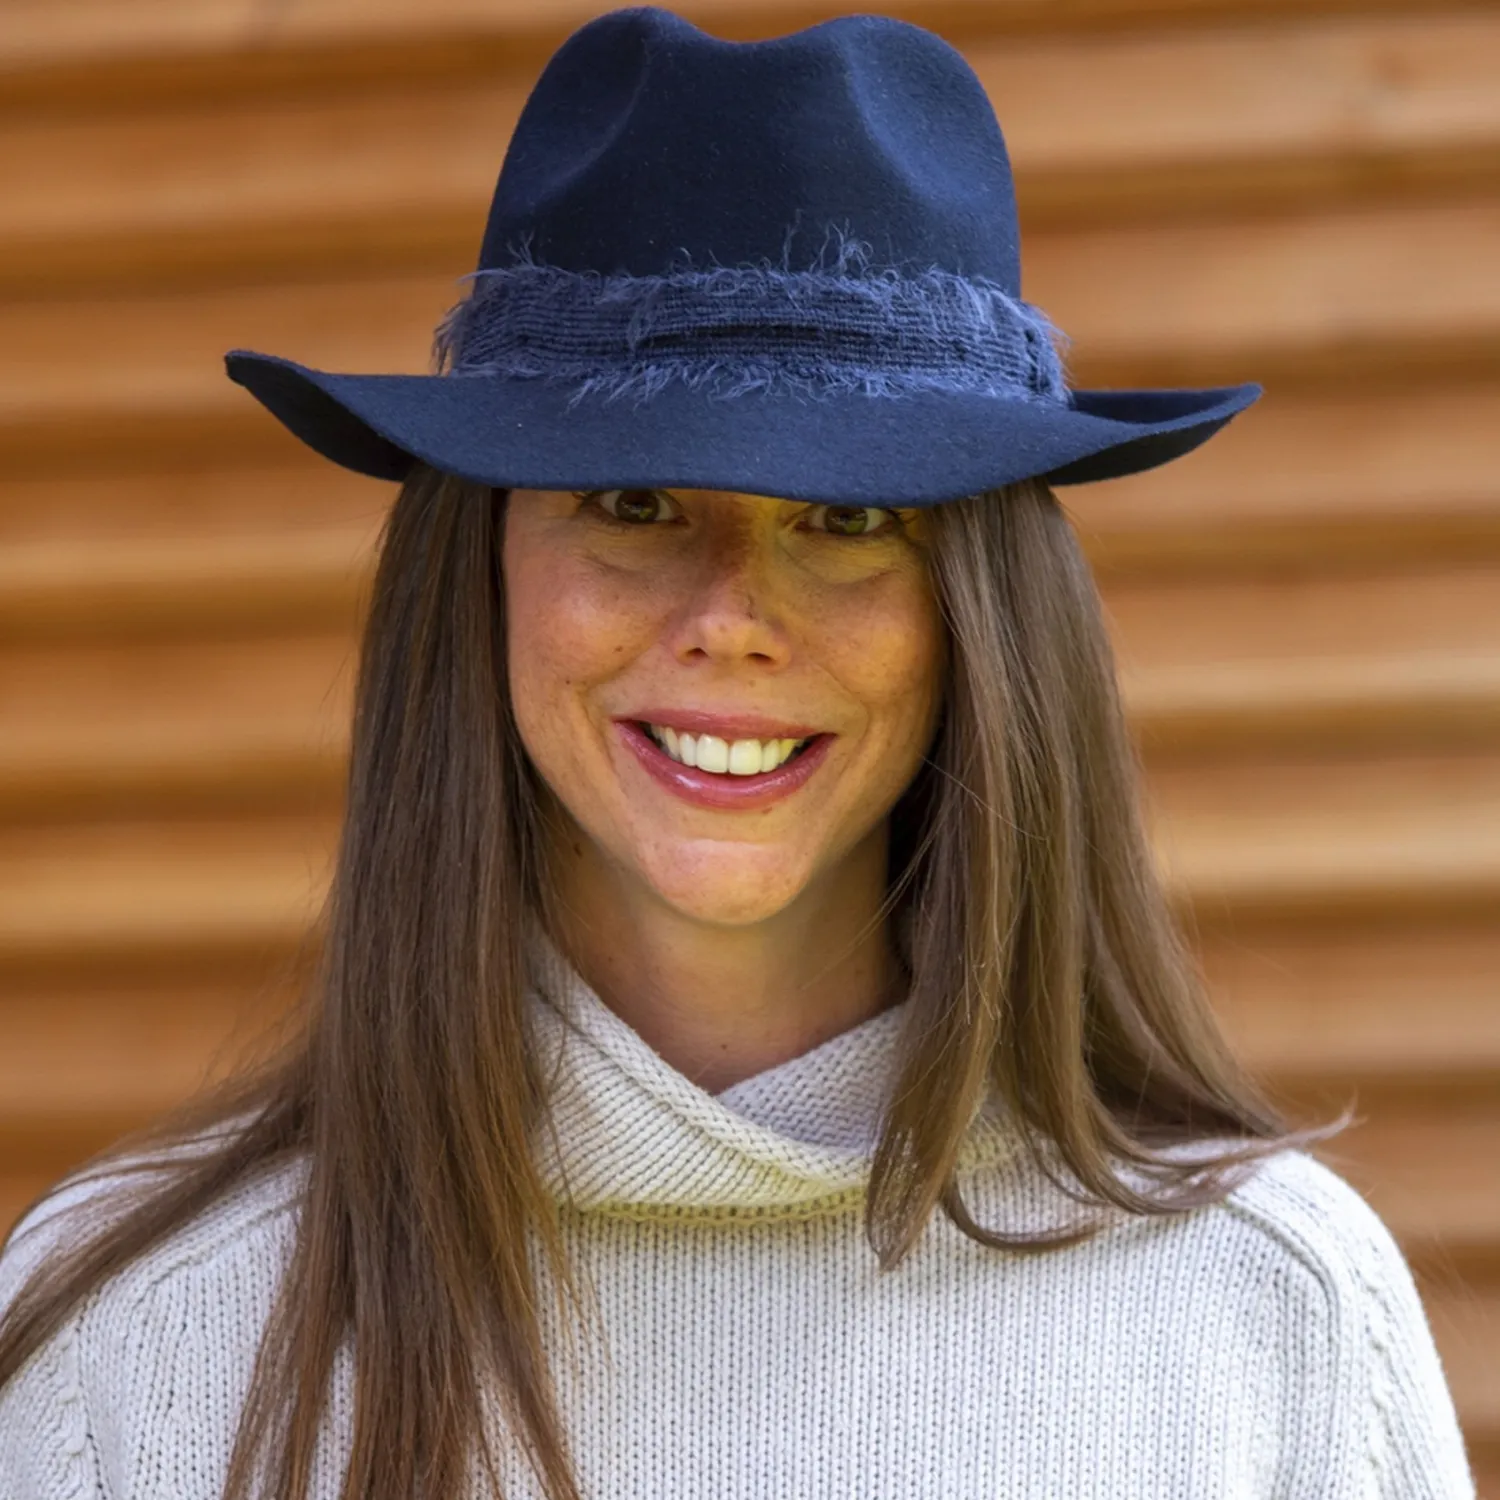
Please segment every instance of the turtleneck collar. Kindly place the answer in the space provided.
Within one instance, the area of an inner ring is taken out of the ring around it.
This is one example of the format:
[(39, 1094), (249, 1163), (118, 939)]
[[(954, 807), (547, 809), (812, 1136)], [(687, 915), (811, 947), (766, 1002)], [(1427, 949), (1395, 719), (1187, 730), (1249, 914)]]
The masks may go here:
[[(549, 1123), (538, 1144), (542, 1170), (554, 1192), (580, 1210), (638, 1218), (771, 1219), (808, 1217), (860, 1205), (895, 1068), (907, 1009), (905, 1002), (804, 1055), (714, 1096), (673, 1068), (605, 1004), (533, 921), (528, 947), (535, 1035), (551, 1085)], [(993, 1098), (972, 1124), (959, 1156), (960, 1173), (997, 1163), (1015, 1152), (1015, 1138)]]
[(798, 1141), (832, 1147), (873, 1152), (881, 1128), (883, 1107), (893, 1085), (902, 1028), (910, 1008), (909, 1000), (873, 1016), (804, 1053), (747, 1078), (713, 1095), (737, 1114)]

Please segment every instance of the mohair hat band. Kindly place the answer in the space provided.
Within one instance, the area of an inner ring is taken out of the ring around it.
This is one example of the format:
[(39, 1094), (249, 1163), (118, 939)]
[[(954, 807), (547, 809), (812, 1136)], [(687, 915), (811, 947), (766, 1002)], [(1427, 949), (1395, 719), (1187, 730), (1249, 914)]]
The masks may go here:
[(434, 373), (357, 375), (318, 371), (274, 356), (232, 351), (227, 370), (302, 439), (331, 460), (379, 478), (402, 478), (415, 459), (491, 486), (539, 488), (700, 487), (843, 504), (933, 504), (1036, 475), (1058, 484), (1113, 477), (1163, 464), (1199, 445), (1261, 394), (1256, 384), (1203, 390), (1086, 391), (1068, 388), (1053, 325), (1021, 297), (1018, 223), (1009, 159), (990, 100), (961, 54), (924, 28), (879, 15), (844, 16), (767, 42), (728, 43), (661, 8), (608, 12), (575, 31), (547, 63), (521, 114), (504, 159), (471, 289), (437, 329)]
[(596, 392), (611, 401), (630, 394), (645, 400), (675, 379), (727, 399), (762, 390), (788, 389), (818, 399), (846, 391), (890, 398), (920, 390), (977, 391), (1018, 399), (1066, 402), (1066, 386), (1051, 327), (1043, 315), (984, 278), (970, 279), (933, 267), (916, 277), (869, 270), (870, 248), (840, 237), (833, 265), (790, 270), (790, 234), (781, 265), (673, 271), (659, 276), (607, 276), (538, 265), (524, 252), (512, 266), (473, 273), (474, 290), (439, 326), (434, 349), (437, 368), (457, 374), (566, 381), (572, 407)]

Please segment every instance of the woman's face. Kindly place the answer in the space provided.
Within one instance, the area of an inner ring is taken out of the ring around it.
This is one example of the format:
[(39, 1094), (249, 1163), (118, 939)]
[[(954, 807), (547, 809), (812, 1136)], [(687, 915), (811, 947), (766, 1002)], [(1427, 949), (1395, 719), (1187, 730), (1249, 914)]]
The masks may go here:
[(584, 837), (574, 840), (583, 858), (605, 860), (613, 878), (644, 889), (688, 917), (716, 924), (750, 924), (775, 916), (813, 883), (827, 882), (883, 824), (929, 748), (937, 715), (945, 637), (926, 568), (924, 513), (830, 506), (707, 490), (516, 491), (509, 495), (504, 540), (511, 694), (519, 731), (533, 763)]

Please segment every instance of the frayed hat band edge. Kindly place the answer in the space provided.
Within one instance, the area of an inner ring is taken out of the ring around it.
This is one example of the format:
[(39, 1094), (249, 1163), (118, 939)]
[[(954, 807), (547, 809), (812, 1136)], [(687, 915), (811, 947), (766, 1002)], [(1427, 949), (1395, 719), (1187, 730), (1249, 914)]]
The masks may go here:
[(566, 382), (578, 386), (578, 395), (649, 397), (677, 380), (727, 397), (781, 389), (807, 395), (850, 393), (890, 397), (919, 392), (981, 393), (1055, 404), (1066, 402), (1068, 387), (1059, 349), (1067, 341), (1039, 309), (1010, 296), (994, 283), (933, 269), (914, 276), (849, 274), (844, 269), (790, 271), (767, 264), (637, 277), (571, 271), (527, 261), (473, 274), (471, 292), (448, 313), (435, 333), (434, 364), (438, 373)]

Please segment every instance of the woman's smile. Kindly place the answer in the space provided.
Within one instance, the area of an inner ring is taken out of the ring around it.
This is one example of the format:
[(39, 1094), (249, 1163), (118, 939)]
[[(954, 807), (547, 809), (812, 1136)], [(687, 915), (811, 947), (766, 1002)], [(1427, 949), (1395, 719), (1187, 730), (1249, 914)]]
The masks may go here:
[(738, 776), (749, 776), (772, 772), (805, 747), (810, 737), (737, 738), (729, 734), (704, 732), (695, 735), (661, 722), (639, 721), (656, 745), (678, 763), (708, 772)]
[(683, 800), (701, 807), (728, 810), (757, 810), (788, 797), (806, 785), (824, 762), (835, 737), (826, 733), (809, 737), (741, 738), (726, 740), (722, 735), (679, 733), (671, 726), (630, 719), (614, 721), (620, 737), (652, 778)]

